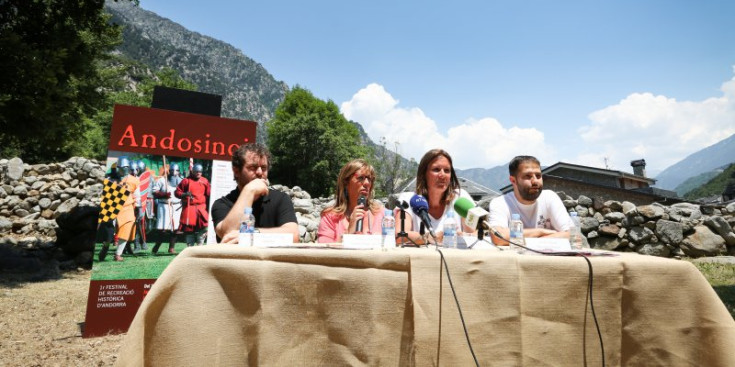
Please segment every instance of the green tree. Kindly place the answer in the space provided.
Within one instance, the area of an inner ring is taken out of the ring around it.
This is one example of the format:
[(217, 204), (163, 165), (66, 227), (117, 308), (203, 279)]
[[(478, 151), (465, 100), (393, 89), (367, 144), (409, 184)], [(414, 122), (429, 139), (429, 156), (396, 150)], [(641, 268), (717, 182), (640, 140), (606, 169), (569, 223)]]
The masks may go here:
[(367, 150), (362, 143), (357, 128), (342, 115), (335, 103), (331, 101), (325, 102), (313, 96), (311, 92), (297, 85), (293, 90), (287, 93), (282, 103), (277, 107), (274, 118), (266, 123), (268, 145), (272, 155), (272, 166), (268, 176), (274, 181), (289, 186), (299, 186), (315, 196), (326, 196), (332, 193), (340, 168), (351, 159), (367, 157)]
[(412, 178), (417, 167), (417, 163), (413, 159), (407, 160), (399, 154), (399, 142), (392, 142), (393, 149), (388, 149), (388, 142), (385, 137), (381, 137), (380, 144), (373, 148), (373, 158), (371, 162), (375, 168), (376, 172), (376, 182), (374, 187), (377, 196), (389, 196), (395, 193), (399, 186), (407, 180)]
[(92, 114), (104, 103), (103, 92), (98, 88), (101, 84), (96, 62), (105, 58), (120, 40), (120, 28), (108, 22), (109, 16), (103, 10), (104, 0), (80, 0), (76, 1), (56, 0), (0, 0), (0, 92), (0, 152), (3, 156), (16, 155), (28, 161), (68, 158), (71, 147), (70, 143), (83, 134), (84, 127), (83, 118)]

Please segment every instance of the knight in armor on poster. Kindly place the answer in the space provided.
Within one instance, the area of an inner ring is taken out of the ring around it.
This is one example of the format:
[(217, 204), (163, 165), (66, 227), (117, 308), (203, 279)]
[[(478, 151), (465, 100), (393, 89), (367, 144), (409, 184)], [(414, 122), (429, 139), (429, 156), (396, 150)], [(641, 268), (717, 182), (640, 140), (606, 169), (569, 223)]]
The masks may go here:
[(194, 164), (189, 176), (181, 181), (174, 193), (176, 197), (181, 199), (182, 209), (179, 226), (179, 231), (186, 233), (186, 246), (204, 245), (209, 217), (207, 204), (211, 193), (211, 188), (210, 184), (206, 178), (202, 176), (203, 166), (198, 163)]
[(156, 243), (152, 250), (153, 255), (157, 253), (162, 243), (166, 240), (169, 244), (168, 253), (175, 254), (176, 232), (179, 226), (179, 220), (181, 213), (181, 200), (173, 195), (177, 187), (183, 179), (180, 175), (179, 165), (176, 163), (172, 163), (167, 167), (163, 167), (162, 175), (153, 183), (152, 193), (156, 205)]
[(132, 169), (132, 165), (130, 161), (127, 157), (120, 157), (118, 161), (118, 170), (123, 178), (120, 183), (125, 186), (130, 194), (123, 205), (117, 217), (117, 231), (118, 243), (115, 255), (115, 261), (123, 261), (122, 255), (128, 242), (134, 239), (136, 216), (136, 212), (135, 208), (140, 206), (140, 193), (139, 189), (140, 181), (135, 175)]

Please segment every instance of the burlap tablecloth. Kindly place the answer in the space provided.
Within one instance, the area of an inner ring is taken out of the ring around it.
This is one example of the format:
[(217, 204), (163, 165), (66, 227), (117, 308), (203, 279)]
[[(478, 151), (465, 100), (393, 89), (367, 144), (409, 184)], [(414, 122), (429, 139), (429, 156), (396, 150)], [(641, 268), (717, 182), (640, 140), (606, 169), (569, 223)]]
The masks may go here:
[[(438, 252), (426, 249), (400, 249), (386, 252), (324, 249), (261, 249), (222, 245), (188, 248), (173, 261), (151, 289), (131, 325), (119, 355), (118, 366), (236, 366), (241, 365), (306, 366), (468, 366), (474, 364)], [(572, 366), (601, 365), (600, 344), (587, 300), (588, 265), (582, 257), (550, 257), (479, 251), (444, 250), (444, 252), (475, 354), (481, 366)], [(593, 300), (604, 343), (606, 366), (735, 366), (735, 322), (699, 271), (687, 262), (628, 254), (620, 256), (591, 258), (594, 273)]]

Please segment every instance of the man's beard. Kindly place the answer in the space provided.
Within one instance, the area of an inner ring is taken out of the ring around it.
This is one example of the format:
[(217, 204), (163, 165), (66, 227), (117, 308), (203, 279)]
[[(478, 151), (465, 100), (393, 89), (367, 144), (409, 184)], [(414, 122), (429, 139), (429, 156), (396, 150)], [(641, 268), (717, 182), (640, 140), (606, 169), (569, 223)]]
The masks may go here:
[(543, 189), (543, 186), (538, 186), (538, 191), (535, 193), (531, 193), (530, 190), (532, 188), (521, 188), (519, 191), (520, 196), (526, 201), (535, 201), (540, 195)]

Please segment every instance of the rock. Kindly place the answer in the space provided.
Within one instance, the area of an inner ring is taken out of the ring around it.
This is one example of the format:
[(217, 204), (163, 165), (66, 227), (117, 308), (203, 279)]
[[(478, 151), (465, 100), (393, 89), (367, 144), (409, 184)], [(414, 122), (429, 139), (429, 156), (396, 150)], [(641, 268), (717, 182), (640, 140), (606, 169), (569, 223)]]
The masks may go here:
[(650, 220), (656, 220), (661, 218), (665, 214), (664, 209), (658, 206), (650, 205), (644, 205), (637, 208), (638, 213), (644, 217)]
[(0, 233), (9, 231), (11, 230), (13, 226), (13, 222), (8, 219), (4, 217), (0, 217)]
[(687, 203), (678, 203), (671, 206), (669, 214), (674, 220), (679, 221), (683, 220), (684, 217), (695, 220), (701, 218), (702, 214), (700, 210), (698, 205)]
[(622, 210), (623, 214), (628, 215), (628, 216), (633, 215), (637, 213), (637, 209), (635, 205), (633, 203), (626, 201), (625, 200), (622, 204)]
[(30, 212), (26, 209), (20, 208), (18, 208), (13, 211), (13, 214), (19, 217), (24, 217), (30, 214)]
[(710, 205), (701, 205), (700, 207), (700, 211), (705, 215), (712, 215), (715, 213), (716, 209), (714, 206)]
[(618, 223), (622, 221), (625, 217), (624, 213), (618, 212), (612, 212), (605, 215), (604, 218), (612, 223)]
[(564, 200), (562, 201), (564, 205), (567, 209), (574, 208), (577, 204), (575, 200), (569, 199), (568, 200)]
[(297, 216), (297, 221), (299, 225), (305, 227), (306, 230), (310, 231), (314, 231), (318, 229), (319, 222), (311, 219), (305, 216)]
[(295, 199), (294, 201), (293, 199), (294, 209), (297, 213), (301, 213), (306, 214), (311, 213), (314, 207), (312, 202), (310, 201), (312, 200), (304, 199)]
[(597, 223), (604, 221), (604, 217), (602, 213), (598, 212), (594, 214), (593, 218), (597, 220), (599, 222)]
[(39, 180), (38, 180), (31, 185), (31, 189), (37, 191), (41, 191), (41, 190), (46, 183), (45, 181)]
[(597, 229), (599, 225), (599, 221), (594, 217), (583, 217), (585, 218), (580, 218), (580, 222), (581, 230), (584, 234), (589, 232)]
[(686, 237), (681, 243), (680, 247), (687, 256), (695, 257), (710, 256), (714, 256), (727, 253), (726, 252), (725, 240), (720, 236), (714, 233), (706, 225), (699, 225), (694, 228), (694, 233)]
[(671, 250), (664, 244), (658, 243), (660, 244), (646, 244), (637, 249), (636, 252), (643, 255), (646, 255), (662, 257), (669, 257), (671, 254)]
[(629, 229), (628, 234), (628, 238), (632, 241), (639, 244), (644, 244), (649, 243), (654, 234), (650, 229), (643, 227), (637, 226)]
[(647, 220), (641, 215), (633, 215), (626, 217), (629, 219), (628, 224), (630, 226), (635, 226), (644, 224)]
[(79, 200), (75, 198), (70, 198), (62, 203), (56, 210), (55, 216), (58, 217), (64, 214), (70, 213), (71, 211), (79, 205)]
[(44, 164), (36, 164), (38, 165), (33, 165), (32, 168), (38, 175), (45, 175), (49, 173), (50, 173), (50, 169), (48, 165)]
[(609, 250), (611, 251), (616, 249), (621, 246), (621, 241), (616, 237), (599, 236), (599, 237), (593, 238), (589, 240), (590, 246), (596, 249)]
[(38, 204), (41, 209), (48, 209), (51, 205), (51, 200), (47, 198), (41, 198), (40, 200), (39, 198)]
[(730, 224), (721, 217), (710, 217), (704, 220), (704, 224), (706, 225), (725, 240), (727, 246), (735, 246), (735, 234)]
[(23, 161), (19, 158), (16, 157), (9, 160), (7, 166), (7, 177), (12, 181), (17, 181), (21, 180), (24, 172), (24, 166)]
[(616, 211), (621, 212), (623, 208), (620, 202), (616, 201), (606, 201), (603, 205), (613, 211)]
[(589, 214), (589, 210), (585, 207), (579, 205), (575, 207), (575, 211), (578, 213), (578, 217), (587, 217), (591, 214)]
[(606, 225), (601, 225), (598, 230), (600, 234), (610, 236), (617, 237), (620, 231), (620, 227), (614, 224), (608, 224)]
[(683, 226), (681, 223), (665, 220), (660, 220), (656, 222), (655, 234), (660, 238), (662, 242), (670, 244), (676, 245), (680, 244), (683, 239)]
[(31, 185), (38, 181), (38, 177), (36, 176), (25, 176), (24, 178), (23, 176), (22, 182), (28, 185)]
[(16, 195), (22, 198), (26, 197), (28, 192), (27, 186), (23, 185), (17, 185), (13, 190), (12, 194), (15, 195)]
[(593, 200), (593, 208), (597, 211), (599, 212), (600, 211), (604, 208), (605, 208), (605, 204), (600, 198), (596, 197)]
[(577, 200), (578, 204), (586, 207), (590, 207), (593, 206), (593, 200), (590, 198), (586, 196), (582, 195), (580, 195)]
[(656, 222), (654, 221), (649, 221), (641, 224), (643, 225), (642, 226), (649, 229), (653, 231), (655, 231), (656, 227)]

